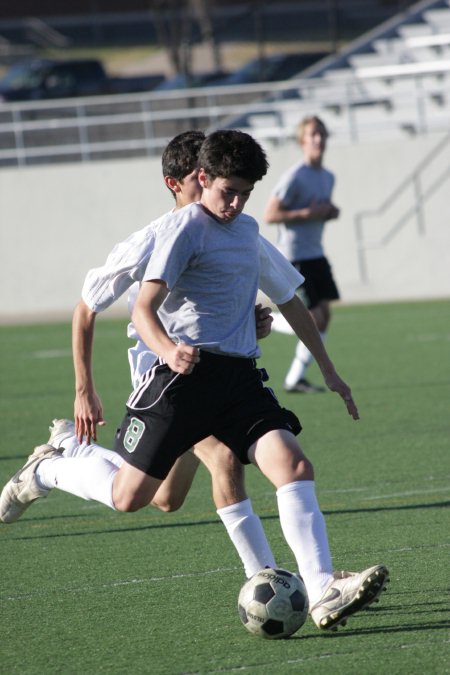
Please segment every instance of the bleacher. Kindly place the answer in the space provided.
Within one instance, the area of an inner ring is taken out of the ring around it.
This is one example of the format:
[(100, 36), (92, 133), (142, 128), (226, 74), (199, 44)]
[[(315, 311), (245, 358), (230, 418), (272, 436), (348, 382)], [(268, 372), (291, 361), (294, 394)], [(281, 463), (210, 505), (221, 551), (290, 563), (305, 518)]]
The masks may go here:
[[(396, 137), (450, 129), (450, 0), (435, 2), (426, 0), (418, 3), (354, 42), (336, 57), (329, 57), (303, 73), (298, 85), (290, 90), (288, 103), (284, 91), (278, 97), (278, 109), (248, 116), (246, 122), (261, 138), (269, 130), (263, 125), (262, 114), (267, 122), (272, 114), (272, 134), (281, 137), (293, 128), (301, 116), (312, 112), (320, 114), (336, 140), (353, 141)], [(304, 77), (311, 81), (309, 87)]]
[(279, 143), (292, 137), (298, 120), (305, 114), (316, 113), (323, 118), (335, 141), (343, 143), (404, 137), (408, 135), (450, 130), (450, 0), (422, 0), (351, 43), (337, 55), (330, 56), (286, 82), (232, 87), (219, 87), (96, 98), (9, 104), (0, 104), (0, 166), (5, 166), (151, 155), (158, 154), (171, 136), (189, 128), (213, 129), (228, 126), (245, 128), (262, 141)]

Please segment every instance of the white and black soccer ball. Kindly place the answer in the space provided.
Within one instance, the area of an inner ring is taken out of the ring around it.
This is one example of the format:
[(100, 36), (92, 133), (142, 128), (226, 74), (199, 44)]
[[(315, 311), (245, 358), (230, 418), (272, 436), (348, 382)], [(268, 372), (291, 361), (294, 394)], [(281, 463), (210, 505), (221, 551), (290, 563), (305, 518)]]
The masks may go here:
[(286, 570), (280, 569), (265, 568), (256, 573), (242, 586), (238, 600), (238, 609), (241, 620), (248, 631), (262, 638), (271, 639), (287, 638), (297, 631), (306, 621), (309, 605), (306, 589), (301, 578)]

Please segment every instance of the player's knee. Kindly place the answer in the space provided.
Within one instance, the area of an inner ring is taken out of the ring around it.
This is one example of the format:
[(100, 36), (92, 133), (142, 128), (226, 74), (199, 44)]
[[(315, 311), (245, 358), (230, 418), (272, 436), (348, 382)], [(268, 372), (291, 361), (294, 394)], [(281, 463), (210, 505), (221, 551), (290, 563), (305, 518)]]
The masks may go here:
[(294, 468), (295, 476), (295, 480), (314, 480), (314, 468), (312, 462), (307, 458), (304, 455), (297, 463)]
[(172, 496), (169, 498), (164, 498), (157, 495), (156, 494), (151, 503), (152, 506), (162, 511), (167, 513), (176, 511), (180, 509), (184, 502), (184, 498)]
[(226, 446), (221, 444), (218, 447), (214, 463), (213, 470), (221, 474), (225, 473), (230, 476), (240, 478), (244, 472), (243, 466), (234, 453)]
[(113, 500), (115, 509), (122, 512), (135, 512), (148, 505), (149, 501), (144, 494), (140, 493), (124, 492), (113, 495)]

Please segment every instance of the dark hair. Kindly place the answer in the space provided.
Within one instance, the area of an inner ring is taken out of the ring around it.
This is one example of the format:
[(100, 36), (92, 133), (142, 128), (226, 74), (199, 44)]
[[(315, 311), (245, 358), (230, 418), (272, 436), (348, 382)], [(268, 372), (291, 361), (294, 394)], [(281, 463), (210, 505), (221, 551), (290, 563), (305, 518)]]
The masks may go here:
[(174, 137), (168, 144), (162, 154), (162, 168), (163, 176), (170, 176), (180, 181), (197, 167), (198, 154), (201, 146), (205, 138), (205, 134), (201, 131), (191, 130), (182, 133)]
[(264, 150), (251, 135), (235, 130), (219, 130), (208, 135), (201, 148), (198, 160), (198, 164), (205, 172), (209, 179), (213, 179), (219, 177), (226, 178), (236, 176), (253, 183), (261, 179), (267, 173), (268, 163)]

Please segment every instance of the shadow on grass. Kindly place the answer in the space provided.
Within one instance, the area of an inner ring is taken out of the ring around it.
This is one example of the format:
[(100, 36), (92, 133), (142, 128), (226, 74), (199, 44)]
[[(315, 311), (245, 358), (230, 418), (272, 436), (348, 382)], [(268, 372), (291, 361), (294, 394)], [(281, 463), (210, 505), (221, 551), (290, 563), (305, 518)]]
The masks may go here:
[(374, 627), (363, 627), (352, 630), (346, 629), (334, 633), (325, 631), (317, 636), (310, 636), (313, 637), (329, 638), (344, 637), (360, 637), (364, 635), (387, 634), (419, 632), (433, 630), (440, 630), (450, 628), (450, 620), (439, 620), (434, 622), (430, 621), (415, 624), (409, 623), (398, 625), (386, 625)]
[[(297, 640), (338, 639), (343, 638), (360, 637), (365, 635), (390, 634), (396, 634), (448, 629), (450, 626), (450, 620), (443, 619), (439, 619), (435, 621), (430, 620), (416, 624), (410, 622), (406, 623), (388, 624), (380, 626), (352, 628), (346, 627), (339, 627), (337, 631), (325, 631), (306, 633), (302, 633), (300, 628), (300, 632), (290, 637), (289, 641)], [(396, 612), (400, 608), (382, 606), (375, 609), (381, 614), (385, 613), (390, 610)], [(374, 611), (373, 606), (356, 613), (359, 618), (368, 615)], [(353, 621), (354, 617), (349, 617), (349, 622)]]
[[(3, 528), (3, 540), (20, 541), (39, 539), (47, 539), (60, 537), (83, 536), (136, 532), (152, 530), (194, 527), (209, 525), (222, 526), (221, 520), (216, 519), (204, 519), (195, 521), (181, 521), (165, 523), (141, 524), (130, 527), (118, 527), (84, 531), (80, 532), (62, 532), (45, 534), (5, 537), (6, 533)], [(324, 510), (324, 515), (345, 515), (359, 513), (374, 513), (382, 511), (390, 512), (395, 511), (443, 508), (450, 506), (450, 501), (443, 501), (434, 503), (388, 506), (377, 506), (365, 508)], [(101, 514), (78, 514), (58, 515), (25, 519), (14, 524), (15, 528), (19, 525), (33, 525), (37, 523), (49, 523), (53, 521), (60, 521), (91, 518), (104, 518)], [(278, 520), (278, 514), (261, 516), (262, 521)], [(120, 514), (121, 517), (126, 517), (126, 514)]]

